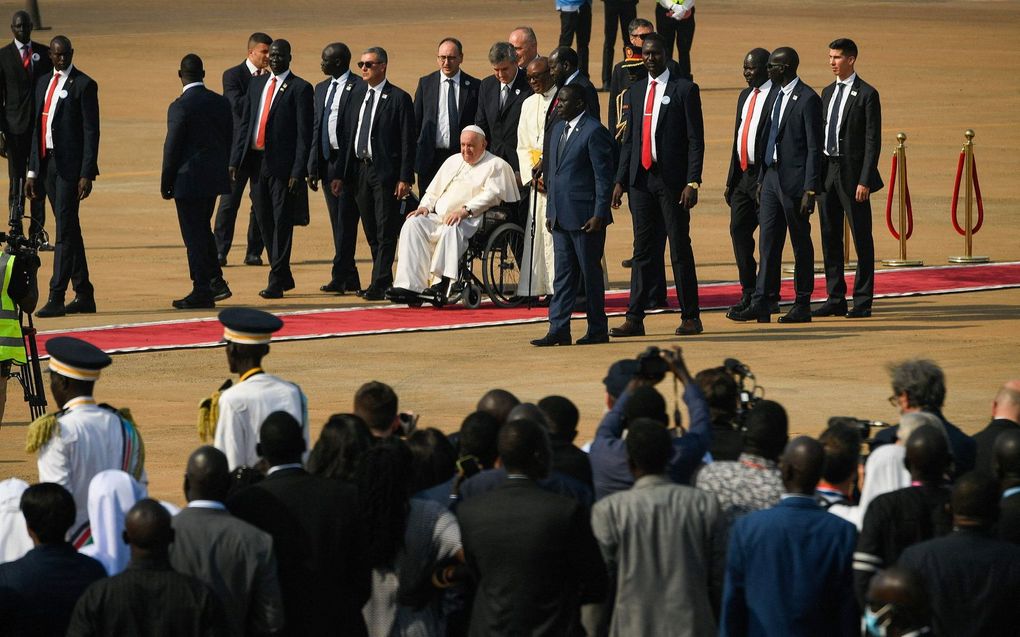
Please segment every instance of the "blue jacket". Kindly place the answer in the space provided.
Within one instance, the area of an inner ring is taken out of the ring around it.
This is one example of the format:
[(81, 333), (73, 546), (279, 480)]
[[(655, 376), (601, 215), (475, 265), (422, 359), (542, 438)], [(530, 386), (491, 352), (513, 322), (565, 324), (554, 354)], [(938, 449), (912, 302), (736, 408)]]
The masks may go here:
[(612, 223), (610, 203), (612, 189), (614, 144), (609, 133), (594, 116), (584, 114), (570, 133), (563, 148), (563, 156), (559, 156), (559, 144), (566, 122), (560, 121), (555, 123), (547, 140), (544, 155), (548, 160), (544, 162), (547, 193), (547, 219), (553, 224), (567, 231), (578, 231), (593, 216), (603, 217), (607, 224)]

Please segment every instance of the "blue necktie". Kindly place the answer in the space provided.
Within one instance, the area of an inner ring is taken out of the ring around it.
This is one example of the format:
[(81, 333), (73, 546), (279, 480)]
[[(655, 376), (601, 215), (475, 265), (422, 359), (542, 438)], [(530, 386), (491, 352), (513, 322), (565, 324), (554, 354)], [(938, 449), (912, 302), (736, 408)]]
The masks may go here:
[(322, 156), (329, 159), (331, 152), (331, 146), (329, 132), (329, 122), (336, 89), (338, 86), (338, 81), (334, 79), (331, 83), (322, 116), (321, 127), (321, 138)]
[(835, 157), (838, 153), (838, 124), (842, 94), (845, 85), (841, 82), (837, 84), (837, 89), (829, 117), (827, 133), (826, 150), (829, 156)]
[(766, 146), (764, 159), (766, 166), (771, 166), (775, 161), (774, 156), (780, 124), (780, 116), (784, 95), (783, 91), (780, 90), (774, 105), (771, 117), (771, 123), (769, 135)]

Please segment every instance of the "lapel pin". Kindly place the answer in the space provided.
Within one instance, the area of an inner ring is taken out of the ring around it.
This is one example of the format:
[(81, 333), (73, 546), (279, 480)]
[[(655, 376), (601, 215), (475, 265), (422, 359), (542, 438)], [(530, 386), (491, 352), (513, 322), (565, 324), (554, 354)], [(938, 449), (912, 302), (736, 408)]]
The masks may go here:
[(668, 95), (664, 95), (661, 100), (661, 105), (668, 105), (671, 101), (669, 96)]
[(61, 90), (59, 94), (60, 98), (66, 98), (68, 97), (68, 93), (67, 90)]
[(382, 94), (382, 99), (388, 99), (388, 94), (384, 94), (386, 93)]
[(851, 92), (851, 96), (855, 96), (857, 95), (857, 91), (856, 90), (852, 90)]
[(32, 60), (36, 62), (38, 62), (40, 59), (40, 55), (37, 53), (33, 53), (32, 56)]
[(465, 80), (464, 82), (464, 86), (470, 86), (470, 80)]
[(792, 100), (796, 101), (800, 97), (797, 95), (793, 95), (792, 98)]
[(515, 92), (516, 95), (519, 95), (521, 91), (519, 90), (521, 89), (516, 89)]

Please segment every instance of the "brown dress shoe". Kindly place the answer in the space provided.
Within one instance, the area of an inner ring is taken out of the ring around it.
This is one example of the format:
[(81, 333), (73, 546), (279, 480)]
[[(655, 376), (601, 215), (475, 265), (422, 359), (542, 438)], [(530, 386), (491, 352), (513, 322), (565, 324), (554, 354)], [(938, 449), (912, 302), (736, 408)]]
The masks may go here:
[(617, 337), (622, 337), (645, 336), (645, 330), (642, 322), (629, 319), (626, 319), (624, 323), (621, 326), (612, 328), (609, 331), (610, 336)]
[(703, 331), (703, 325), (700, 318), (694, 318), (690, 319), (684, 319), (681, 323), (679, 327), (675, 330), (675, 334), (679, 336), (684, 336), (701, 334)]

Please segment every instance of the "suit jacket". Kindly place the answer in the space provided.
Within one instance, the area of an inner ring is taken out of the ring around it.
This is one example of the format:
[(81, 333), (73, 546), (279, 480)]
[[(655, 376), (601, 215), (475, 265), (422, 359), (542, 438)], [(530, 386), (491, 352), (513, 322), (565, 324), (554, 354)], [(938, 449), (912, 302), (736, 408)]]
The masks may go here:
[[(414, 97), (414, 110), (417, 135), (415, 171), (419, 173), (428, 170), (434, 160), (436, 144), (440, 89), (440, 83), (446, 79), (438, 69), (431, 74), (421, 77), (418, 83)], [(461, 70), (458, 110), (459, 121), (454, 124), (450, 142), (452, 151), (459, 148), (459, 137), (464, 127), (475, 123), (480, 81)], [(420, 184), (425, 188), (429, 184)]]
[(720, 637), (772, 635), (790, 637), (819, 635), (857, 637), (860, 633), (860, 615), (853, 594), (852, 561), (857, 531), (854, 525), (825, 511), (812, 497), (790, 497), (771, 508), (750, 513), (738, 519), (731, 528), (726, 571)]
[[(370, 137), (372, 152), (372, 161), (384, 191), (393, 191), (398, 181), (414, 184), (415, 131), (413, 102), (409, 94), (387, 80), (380, 95), (375, 95), (378, 102), (371, 125)], [(338, 168), (342, 168), (347, 180), (353, 178), (354, 170), (358, 120), (362, 105), (367, 98), (368, 84), (362, 81), (351, 96), (352, 103), (348, 113), (347, 130), (349, 131), (345, 155), (346, 165)]]
[(230, 102), (233, 115), (234, 130), (239, 129), (242, 121), (247, 103), (246, 99), (248, 87), (253, 78), (246, 63), (242, 63), (225, 71), (222, 78), (223, 94)]
[[(885, 185), (878, 171), (878, 162), (881, 149), (881, 105), (878, 91), (857, 76), (850, 88), (850, 95), (846, 97), (838, 133), (840, 155), (844, 157), (849, 169), (841, 171), (844, 191), (853, 195), (858, 184), (865, 185), (873, 192), (880, 190)], [(835, 94), (835, 82), (825, 87), (822, 92), (823, 148), (826, 141), (831, 101)]]
[[(304, 179), (307, 174), (307, 162), (311, 143), (313, 111), (311, 85), (291, 72), (283, 82), (278, 82), (267, 120), (265, 136), (265, 150), (262, 173), (281, 179), (295, 178)], [(235, 130), (233, 151), (231, 155), (230, 166), (236, 167), (241, 165), (252, 146), (252, 137), (259, 124), (261, 114), (259, 110), (263, 89), (274, 75), (266, 74), (252, 79), (246, 96), (247, 102), (240, 126)]]
[(313, 100), (314, 106), (313, 127), (308, 164), (308, 175), (323, 180), (330, 180), (343, 173), (337, 173), (337, 164), (347, 148), (347, 136), (353, 134), (348, 125), (349, 111), (358, 104), (352, 98), (354, 92), (364, 81), (353, 73), (349, 73), (343, 91), (333, 99), (339, 100), (337, 120), (337, 133), (338, 147), (337, 158), (331, 162), (328, 157), (323, 157), (321, 150), (321, 131), (325, 102), (332, 77), (326, 79), (315, 86)]
[(545, 491), (530, 480), (513, 478), (491, 492), (460, 503), (458, 514), (466, 560), (478, 583), (471, 619), (470, 633), (473, 637), (506, 635), (559, 636), (568, 635), (580, 602), (601, 601), (607, 590), (607, 573), (591, 529), (588, 511), (572, 499)]
[[(742, 132), (741, 127), (742, 116), (745, 105), (753, 92), (753, 87), (746, 87), (738, 96), (736, 112), (734, 139), (731, 154), (731, 159), (725, 187), (730, 188), (735, 187), (739, 181), (741, 176), (739, 146)], [(749, 137), (753, 135), (756, 141), (753, 162), (756, 167), (761, 167), (764, 156), (764, 145), (758, 141), (762, 138), (768, 114), (765, 109), (769, 106), (765, 103), (758, 123), (758, 127), (753, 131), (748, 132)], [(774, 83), (769, 98), (778, 89)]]
[(168, 107), (168, 129), (164, 147), (161, 181), (161, 192), (172, 191), (175, 199), (209, 198), (232, 191), (228, 170), (233, 132), (233, 123), (229, 101), (222, 96), (208, 89), (204, 85), (189, 88)]
[(367, 635), (361, 611), (371, 592), (370, 569), (364, 561), (356, 490), (350, 485), (308, 474), (303, 469), (293, 468), (276, 471), (257, 484), (237, 493), (226, 503), (231, 513), (270, 534), (276, 552), (288, 635)]
[(282, 601), (272, 537), (264, 532), (223, 510), (190, 507), (182, 510), (172, 520), (175, 536), (170, 548), (170, 561), (175, 571), (193, 576), (208, 585), (218, 596), (223, 606), (230, 635), (267, 635), (283, 629), (284, 621)]
[[(704, 154), (704, 129), (700, 93), (697, 85), (671, 72), (665, 87), (655, 130), (656, 149), (661, 178), (669, 191), (680, 193), (689, 182), (701, 183)], [(626, 188), (634, 184), (641, 164), (642, 120), (645, 106), (644, 102), (649, 80), (647, 76), (631, 86), (624, 98), (626, 105), (627, 134), (622, 145), (616, 181)]]
[(24, 69), (20, 52), (13, 41), (0, 49), (0, 100), (3, 104), (3, 108), (0, 112), (0, 132), (7, 134), (20, 134), (33, 129), (33, 117), (35, 113), (35, 86), (38, 78), (51, 75), (53, 68), (49, 56), (49, 47), (32, 41), (31, 46), (32, 54), (39, 59), (33, 59), (29, 73)]
[[(57, 172), (66, 180), (77, 181), (81, 178), (95, 179), (99, 174), (97, 163), (99, 146), (100, 128), (97, 83), (73, 65), (59, 97), (59, 103), (52, 117), (52, 130)], [(38, 78), (36, 85), (35, 117), (32, 148), (28, 169), (39, 175), (40, 170), (41, 116), (47, 90), (53, 73)], [(67, 93), (66, 97), (61, 96), (63, 92)]]
[[(821, 172), (823, 140), (822, 130), (821, 99), (801, 78), (787, 99), (779, 126), (776, 144), (777, 166), (781, 188), (788, 197), (799, 203), (805, 190), (818, 192), (823, 184)], [(783, 89), (774, 83), (774, 91), (770, 93), (767, 104), (768, 116), (759, 141), (764, 151), (771, 130), (772, 112), (776, 100)], [(760, 165), (759, 181), (763, 180), (765, 172), (764, 160)]]
[(598, 120), (585, 113), (570, 133), (563, 148), (563, 154), (559, 155), (560, 139), (567, 123), (562, 120), (554, 124), (543, 155), (549, 159), (545, 163), (545, 181), (547, 193), (547, 218), (552, 225), (568, 231), (577, 231), (593, 216), (602, 217), (608, 225), (613, 220), (610, 205), (612, 185), (614, 143), (609, 133)]
[(516, 173), (521, 171), (517, 154), (517, 132), (521, 108), (525, 99), (532, 94), (524, 71), (519, 69), (510, 87), (509, 95), (503, 109), (499, 109), (500, 82), (493, 75), (481, 80), (475, 124), (484, 130), (488, 140), (488, 150), (509, 163)]
[[(547, 491), (571, 498), (582, 504), (586, 509), (590, 509), (594, 501), (593, 491), (590, 486), (568, 475), (552, 469), (547, 477), (535, 482), (538, 486)], [(461, 501), (490, 492), (502, 486), (507, 480), (507, 472), (504, 467), (483, 470), (463, 481), (458, 490)]]
[(1020, 431), (1020, 424), (1010, 420), (998, 418), (991, 421), (984, 429), (973, 436), (976, 447), (976, 455), (975, 468), (990, 474), (992, 473), (991, 466), (993, 455), (993, 448), (996, 438), (1005, 431)]

